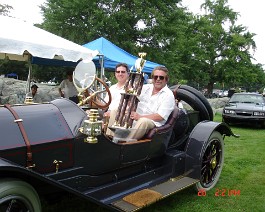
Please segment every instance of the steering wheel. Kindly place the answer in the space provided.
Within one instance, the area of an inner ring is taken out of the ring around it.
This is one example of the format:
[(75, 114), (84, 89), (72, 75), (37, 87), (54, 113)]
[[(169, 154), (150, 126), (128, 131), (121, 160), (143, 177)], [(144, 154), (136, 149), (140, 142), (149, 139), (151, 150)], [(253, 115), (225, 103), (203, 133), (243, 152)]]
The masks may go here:
[[(106, 108), (110, 105), (111, 101), (111, 94), (109, 89), (106, 83), (101, 79), (97, 77), (96, 77), (93, 85), (87, 88), (84, 92), (84, 98), (81, 103), (82, 104), (78, 103), (81, 105), (85, 104), (90, 101), (93, 103), (91, 104), (101, 109), (105, 109)], [(97, 90), (100, 85), (103, 85), (103, 89), (99, 90)], [(107, 93), (108, 97), (108, 99), (109, 100), (105, 101), (104, 95), (105, 97)]]
[[(96, 76), (96, 68), (94, 62), (91, 60), (82, 60), (82, 61), (78, 63), (73, 74), (73, 82), (81, 97), (82, 97), (82, 100), (77, 105), (81, 106), (90, 102), (97, 107), (101, 109), (104, 109), (108, 107), (111, 102), (111, 94), (109, 89), (106, 83), (101, 79), (97, 77)], [(105, 101), (104, 96), (108, 95), (108, 101)]]

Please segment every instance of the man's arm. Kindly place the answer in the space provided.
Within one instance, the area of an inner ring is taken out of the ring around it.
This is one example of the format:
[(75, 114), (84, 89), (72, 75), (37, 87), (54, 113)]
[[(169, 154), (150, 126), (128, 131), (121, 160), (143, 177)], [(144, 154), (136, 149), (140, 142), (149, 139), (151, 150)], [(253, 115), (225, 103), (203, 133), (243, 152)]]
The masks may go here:
[(61, 88), (58, 88), (59, 93), (61, 97), (64, 97), (64, 93), (63, 93)]
[(136, 112), (132, 112), (130, 118), (131, 118), (137, 121), (138, 119), (143, 118), (147, 118), (157, 122), (162, 121), (163, 119), (158, 113), (146, 115), (141, 115)]
[(42, 103), (42, 99), (40, 95), (41, 94), (37, 94), (36, 99), (36, 103)]

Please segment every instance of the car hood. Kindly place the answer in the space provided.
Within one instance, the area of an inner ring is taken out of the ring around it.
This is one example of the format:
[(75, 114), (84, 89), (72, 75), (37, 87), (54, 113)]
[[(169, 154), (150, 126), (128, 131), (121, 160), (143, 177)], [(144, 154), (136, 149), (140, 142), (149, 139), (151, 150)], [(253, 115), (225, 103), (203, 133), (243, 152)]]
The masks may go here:
[(225, 107), (225, 109), (238, 110), (242, 110), (259, 111), (265, 111), (265, 106), (261, 104), (249, 103), (228, 103)]

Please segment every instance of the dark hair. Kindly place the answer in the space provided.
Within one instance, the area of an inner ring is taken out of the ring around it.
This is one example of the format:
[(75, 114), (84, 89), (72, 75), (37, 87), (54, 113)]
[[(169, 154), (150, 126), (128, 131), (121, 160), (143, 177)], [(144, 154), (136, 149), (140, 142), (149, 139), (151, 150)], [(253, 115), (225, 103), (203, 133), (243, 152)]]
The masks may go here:
[(30, 87), (33, 88), (35, 87), (37, 90), (38, 86), (35, 84), (34, 84)]
[(166, 77), (165, 77), (167, 81), (168, 79), (168, 69), (164, 66), (156, 66), (152, 71), (151, 75), (151, 79), (152, 77), (153, 79), (154, 71), (159, 70), (163, 71), (166, 73)]
[(67, 77), (69, 75), (73, 75), (73, 71), (72, 70), (68, 70), (67, 73)]
[(118, 63), (115, 68), (115, 72), (116, 71), (118, 67), (125, 67), (127, 72), (129, 71), (129, 68), (127, 64), (125, 63)]

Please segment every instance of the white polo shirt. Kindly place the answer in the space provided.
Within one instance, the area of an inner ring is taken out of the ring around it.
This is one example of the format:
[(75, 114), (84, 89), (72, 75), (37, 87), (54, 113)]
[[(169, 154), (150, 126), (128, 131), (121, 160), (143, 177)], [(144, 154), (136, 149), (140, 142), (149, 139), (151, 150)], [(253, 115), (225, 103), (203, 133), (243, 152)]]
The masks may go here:
[[(123, 86), (119, 88), (117, 85), (118, 84), (116, 84), (112, 85), (109, 89), (111, 94), (112, 100), (108, 110), (111, 110), (116, 109), (117, 111), (120, 102), (121, 96), (121, 92), (122, 94), (125, 90), (124, 91), (124, 86)], [(108, 93), (105, 98), (104, 98), (107, 103), (108, 101)]]
[(139, 97), (140, 103), (139, 101), (138, 106), (136, 112), (140, 114), (141, 115), (146, 115), (158, 113), (163, 119), (163, 120), (159, 122), (153, 121), (156, 126), (158, 127), (164, 125), (172, 111), (174, 110), (175, 104), (175, 98), (172, 91), (167, 87), (167, 85), (163, 88), (156, 94), (152, 95), (153, 88), (153, 84), (144, 84), (141, 93)]
[(78, 92), (76, 88), (73, 83), (74, 82), (70, 82), (69, 79), (64, 79), (66, 80), (63, 80), (59, 86), (59, 88), (61, 88), (64, 92), (65, 98), (74, 97), (72, 96), (77, 96), (78, 94)]

